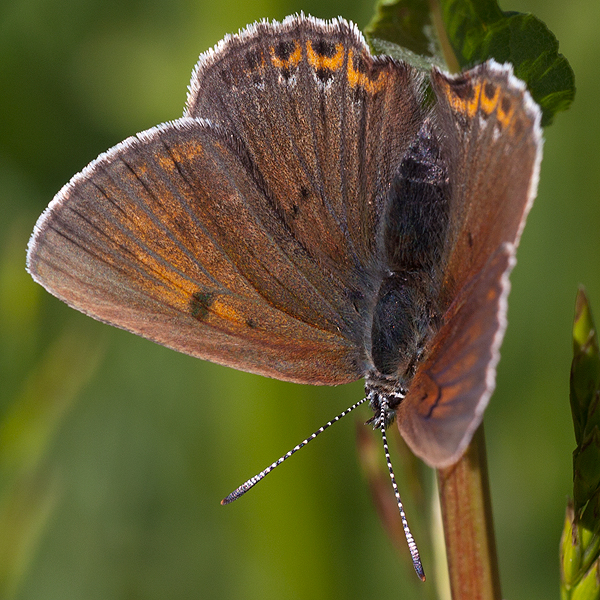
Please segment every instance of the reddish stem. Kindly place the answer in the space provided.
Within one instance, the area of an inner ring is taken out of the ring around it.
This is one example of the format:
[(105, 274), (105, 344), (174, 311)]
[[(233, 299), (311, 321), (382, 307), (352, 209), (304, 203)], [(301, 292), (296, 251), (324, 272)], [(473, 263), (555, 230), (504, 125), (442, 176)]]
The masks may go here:
[(458, 463), (445, 469), (438, 470), (438, 481), (452, 595), (453, 600), (501, 600), (500, 582), (493, 524), (487, 466), (483, 423), (476, 432), (470, 445)]

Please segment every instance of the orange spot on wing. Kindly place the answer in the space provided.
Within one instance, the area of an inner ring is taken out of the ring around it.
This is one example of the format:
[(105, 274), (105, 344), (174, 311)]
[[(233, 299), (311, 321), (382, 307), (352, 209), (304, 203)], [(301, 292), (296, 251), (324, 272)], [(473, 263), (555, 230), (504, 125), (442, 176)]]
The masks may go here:
[(513, 101), (509, 102), (507, 110), (503, 110), (503, 91), (500, 86), (496, 86), (492, 96), (488, 97), (485, 90), (486, 82), (474, 82), (471, 89), (471, 93), (467, 97), (463, 97), (458, 93), (449, 85), (444, 85), (444, 92), (453, 111), (464, 115), (469, 118), (474, 118), (479, 110), (485, 115), (490, 117), (495, 111), (495, 115), (502, 128), (506, 128), (512, 123), (515, 109)]
[(374, 94), (384, 89), (387, 82), (387, 74), (381, 70), (375, 79), (371, 79), (365, 74), (355, 70), (353, 62), (354, 52), (350, 49), (348, 53), (347, 72), (348, 81), (351, 87), (361, 87), (366, 90), (369, 94)]
[(498, 121), (501, 123), (502, 127), (506, 128), (512, 122), (515, 110), (515, 106), (512, 100), (509, 104), (509, 108), (506, 112), (502, 107), (502, 103), (500, 100), (496, 108)]
[(479, 106), (479, 102), (482, 86), (481, 82), (475, 82), (472, 87), (466, 90), (462, 88), (460, 93), (456, 90), (449, 83), (445, 82), (443, 91), (454, 113), (463, 114), (469, 118), (473, 118), (476, 113)]
[(295, 41), (295, 48), (293, 53), (291, 53), (287, 59), (282, 59), (277, 56), (276, 51), (274, 45), (269, 48), (271, 55), (271, 59), (272, 63), (276, 68), (283, 69), (288, 69), (297, 65), (302, 61), (302, 48), (299, 42)]
[(500, 95), (500, 88), (495, 86), (494, 94), (490, 99), (485, 92), (480, 94), (480, 105), (483, 111), (488, 115), (492, 113), (497, 106)]
[(336, 53), (333, 57), (329, 57), (315, 53), (310, 39), (307, 43), (307, 54), (309, 63), (316, 69), (327, 69), (333, 71), (337, 71), (342, 67), (344, 58), (344, 46), (340, 43), (335, 45)]

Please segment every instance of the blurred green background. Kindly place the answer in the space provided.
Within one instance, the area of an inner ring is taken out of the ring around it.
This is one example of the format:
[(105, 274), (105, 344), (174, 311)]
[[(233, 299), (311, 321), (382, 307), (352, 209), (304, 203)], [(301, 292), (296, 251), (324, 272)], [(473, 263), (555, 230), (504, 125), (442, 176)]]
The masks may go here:
[[(330, 390), (292, 385), (240, 373), (193, 359), (93, 321), (70, 309), (35, 285), (24, 269), (26, 243), (37, 217), (64, 182), (100, 153), (135, 132), (181, 115), (190, 74), (199, 54), (228, 33), (263, 17), (280, 19), (299, 10), (321, 17), (345, 16), (365, 27), (374, 9), (370, 1), (286, 0), (7, 0), (0, 7), (0, 595), (21, 600), (212, 598), (311, 598), (434, 598), (436, 580), (427, 507), (405, 498), (430, 580), (422, 585), (396, 553), (379, 523), (357, 460), (353, 417), (346, 419), (233, 506), (221, 507), (218, 500), (363, 394), (361, 383)], [(566, 497), (571, 491), (571, 455), (574, 445), (568, 397), (572, 318), (577, 284), (584, 283), (600, 320), (600, 50), (600, 2), (593, 0), (514, 0), (501, 8), (536, 13), (555, 33), (576, 74), (577, 96), (573, 107), (548, 129), (538, 198), (524, 231), (510, 299), (509, 324), (498, 374), (498, 386), (486, 415), (489, 464), (504, 597), (533, 600), (558, 597), (558, 548)], [(398, 460), (400, 488), (405, 476)], [(354, 421), (369, 417), (367, 408)]]

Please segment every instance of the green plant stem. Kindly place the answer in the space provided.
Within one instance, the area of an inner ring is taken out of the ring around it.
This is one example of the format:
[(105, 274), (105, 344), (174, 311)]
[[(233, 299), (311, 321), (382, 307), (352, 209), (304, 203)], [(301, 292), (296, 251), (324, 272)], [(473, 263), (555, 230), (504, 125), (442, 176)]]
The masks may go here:
[(452, 73), (457, 73), (461, 71), (461, 68), (458, 60), (452, 48), (442, 16), (441, 8), (438, 0), (429, 0), (429, 5), (431, 13), (431, 17), (436, 31), (443, 57), (448, 69)]
[(501, 600), (500, 582), (491, 508), (483, 423), (476, 432), (470, 445), (460, 461), (451, 467), (437, 470), (441, 509), (443, 521), (452, 596), (453, 600)]

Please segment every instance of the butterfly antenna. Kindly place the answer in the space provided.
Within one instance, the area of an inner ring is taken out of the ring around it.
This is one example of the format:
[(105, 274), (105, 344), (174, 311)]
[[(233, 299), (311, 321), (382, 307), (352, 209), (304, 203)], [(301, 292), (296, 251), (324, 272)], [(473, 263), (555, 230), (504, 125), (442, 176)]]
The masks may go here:
[(394, 474), (389, 451), (385, 429), (383, 421), (380, 427), (382, 436), (384, 451), (388, 469), (394, 493), (399, 510), (403, 528), (415, 571), (421, 580), (425, 582), (425, 576), (418, 549), (409, 527)]
[(236, 500), (248, 491), (261, 480), (278, 466), (314, 439), (333, 424), (337, 422), (354, 410), (368, 399), (365, 397), (341, 413), (321, 427), (310, 436), (297, 445), (292, 449), (269, 466), (253, 477), (245, 482), (221, 501), (221, 505), (229, 504)]

